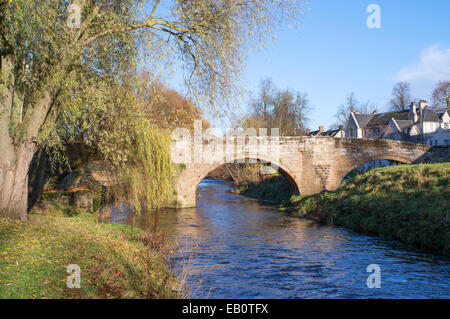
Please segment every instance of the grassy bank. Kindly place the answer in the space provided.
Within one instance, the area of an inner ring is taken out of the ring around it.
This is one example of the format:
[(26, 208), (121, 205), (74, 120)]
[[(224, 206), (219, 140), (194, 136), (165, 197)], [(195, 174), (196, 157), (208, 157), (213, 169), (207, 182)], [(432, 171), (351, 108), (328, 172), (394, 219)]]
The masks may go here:
[[(30, 213), (30, 221), (26, 223), (0, 217), (0, 298), (164, 298), (177, 297), (177, 282), (167, 269), (163, 257), (163, 250), (153, 247), (151, 238), (135, 229), (132, 234), (129, 226), (98, 223), (94, 215), (87, 213), (81, 213), (71, 217), (56, 209)], [(71, 264), (78, 264), (81, 270), (81, 289), (68, 289), (66, 283), (68, 275), (66, 267)]]
[(293, 196), (288, 204), (285, 204), (284, 209), (294, 216), (309, 218), (319, 222), (339, 225), (367, 234), (391, 238), (437, 253), (450, 256), (450, 190), (449, 186), (450, 172), (450, 163), (443, 164), (405, 165), (379, 168), (357, 176), (336, 191), (309, 196)]
[(242, 186), (238, 188), (238, 193), (242, 194), (242, 195), (258, 199), (268, 200), (276, 203), (280, 203), (289, 200), (291, 196), (291, 193), (288, 184), (284, 178), (280, 176), (276, 176), (263, 181), (263, 182), (251, 184), (247, 186)]

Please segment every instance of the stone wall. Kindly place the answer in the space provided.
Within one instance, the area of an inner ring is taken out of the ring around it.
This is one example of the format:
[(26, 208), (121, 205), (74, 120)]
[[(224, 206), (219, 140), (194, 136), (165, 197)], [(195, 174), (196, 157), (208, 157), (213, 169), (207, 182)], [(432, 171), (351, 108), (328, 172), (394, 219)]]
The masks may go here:
[(54, 203), (77, 209), (81, 209), (89, 212), (93, 212), (93, 192), (90, 190), (77, 190), (75, 191), (51, 191), (43, 192), (42, 196), (42, 200), (45, 202)]
[(429, 149), (429, 151), (415, 161), (417, 163), (439, 163), (450, 162), (450, 146), (434, 146)]

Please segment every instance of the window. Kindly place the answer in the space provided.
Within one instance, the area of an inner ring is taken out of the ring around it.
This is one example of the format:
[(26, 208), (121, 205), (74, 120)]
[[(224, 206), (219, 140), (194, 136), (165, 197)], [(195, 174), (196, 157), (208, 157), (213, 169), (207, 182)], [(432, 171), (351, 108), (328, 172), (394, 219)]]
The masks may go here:
[(438, 144), (438, 140), (435, 140), (435, 146), (439, 145)]
[(446, 145), (450, 145), (450, 141), (448, 140), (444, 140), (444, 144)]

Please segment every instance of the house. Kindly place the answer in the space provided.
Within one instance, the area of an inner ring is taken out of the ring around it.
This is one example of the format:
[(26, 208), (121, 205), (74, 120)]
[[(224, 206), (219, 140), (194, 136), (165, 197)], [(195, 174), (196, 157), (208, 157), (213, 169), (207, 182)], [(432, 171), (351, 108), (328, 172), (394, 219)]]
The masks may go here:
[(352, 112), (347, 123), (345, 133), (348, 138), (370, 138), (374, 139), (378, 138), (382, 138), (385, 134), (391, 119), (394, 119), (402, 121), (408, 120), (408, 111), (399, 111), (397, 112), (375, 113), (369, 114), (362, 114), (358, 112)]
[(345, 137), (345, 130), (344, 128), (341, 124), (338, 129), (324, 131), (324, 127), (323, 126), (319, 126), (319, 130), (313, 131), (307, 130), (306, 135), (310, 137), (332, 137), (341, 138)]
[(382, 138), (419, 143), (423, 143), (434, 146), (443, 146), (450, 145), (450, 109), (440, 113), (431, 110), (430, 106), (425, 100), (421, 100), (418, 105), (412, 102), (409, 111), (385, 112), (386, 113), (361, 114), (357, 112), (352, 112), (346, 126), (345, 133), (348, 138)]
[[(405, 111), (401, 111), (367, 114), (363, 114), (356, 112), (352, 112), (347, 123), (345, 131), (346, 137), (351, 138), (369, 138), (376, 139), (380, 138), (419, 143), (423, 143), (434, 146), (450, 146), (450, 110), (438, 113), (432, 110), (430, 106), (425, 100), (421, 100), (418, 105), (411, 103), (410, 109)], [(395, 165), (394, 161), (384, 160), (376, 160), (365, 164), (358, 168), (360, 171), (382, 166)]]

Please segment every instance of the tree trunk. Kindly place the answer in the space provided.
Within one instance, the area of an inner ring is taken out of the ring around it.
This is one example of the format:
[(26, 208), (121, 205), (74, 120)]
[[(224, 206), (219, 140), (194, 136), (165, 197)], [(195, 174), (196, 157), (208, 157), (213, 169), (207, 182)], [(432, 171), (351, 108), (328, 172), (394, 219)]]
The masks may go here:
[(44, 149), (40, 148), (35, 154), (29, 168), (28, 177), (29, 181), (28, 182), (29, 191), (28, 202), (28, 210), (30, 210), (34, 205), (41, 197), (47, 174), (48, 161), (48, 157)]
[(11, 143), (7, 149), (3, 149), (0, 158), (0, 216), (5, 217), (9, 217), (15, 219), (27, 220), (28, 185), (28, 170), (35, 151), (35, 147), (34, 143), (25, 143), (15, 148)]

